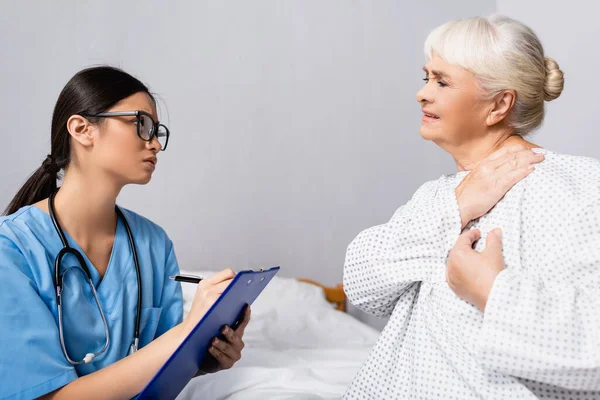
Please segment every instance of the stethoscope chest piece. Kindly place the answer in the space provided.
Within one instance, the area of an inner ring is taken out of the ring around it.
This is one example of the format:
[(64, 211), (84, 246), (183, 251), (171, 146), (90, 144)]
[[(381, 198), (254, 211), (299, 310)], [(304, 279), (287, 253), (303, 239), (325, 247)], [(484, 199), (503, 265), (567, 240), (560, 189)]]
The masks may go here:
[[(95, 288), (92, 280), (90, 271), (82, 254), (76, 249), (70, 246), (62, 229), (56, 217), (54, 209), (54, 198), (58, 190), (49, 196), (48, 203), (49, 213), (56, 231), (60, 237), (63, 247), (56, 256), (54, 266), (54, 283), (55, 287), (58, 313), (58, 322), (60, 342), (64, 354), (69, 363), (73, 365), (88, 364), (107, 350), (110, 344), (110, 335), (108, 325)], [(65, 346), (63, 322), (63, 290), (64, 278), (71, 269), (67, 269), (61, 273), (61, 264), (63, 260), (67, 255), (73, 255), (77, 260), (80, 268), (84, 273), (98, 309), (104, 326), (106, 340), (102, 349), (95, 353), (88, 353), (79, 361), (71, 359)], [(138, 284), (137, 314), (134, 329), (134, 337), (130, 347), (129, 354), (137, 351), (139, 343), (140, 309), (141, 309), (141, 284), (140, 269), (132, 234), (129, 226), (123, 214), (119, 208), (115, 207), (117, 214), (123, 222), (127, 232), (134, 259)]]

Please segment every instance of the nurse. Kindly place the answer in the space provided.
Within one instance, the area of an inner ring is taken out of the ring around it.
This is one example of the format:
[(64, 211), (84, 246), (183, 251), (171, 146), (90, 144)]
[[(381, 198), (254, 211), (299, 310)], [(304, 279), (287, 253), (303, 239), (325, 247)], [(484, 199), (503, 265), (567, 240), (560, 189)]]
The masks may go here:
[[(189, 315), (183, 320), (182, 293), (180, 284), (168, 278), (179, 272), (173, 244), (162, 228), (134, 212), (116, 206), (117, 197), (125, 184), (148, 184), (156, 167), (159, 152), (168, 148), (169, 130), (158, 121), (155, 99), (143, 83), (119, 69), (103, 66), (82, 70), (69, 81), (60, 94), (54, 110), (51, 129), (51, 152), (38, 170), (33, 173), (11, 202), (0, 223), (0, 398), (22, 399), (47, 398), (125, 399), (135, 396), (143, 388), (215, 301), (235, 275), (231, 270), (225, 270), (204, 280), (199, 284)], [(224, 328), (224, 340), (214, 339), (205, 363), (197, 374), (210, 373), (229, 368), (241, 357), (243, 332), (251, 316), (248, 308), (238, 329)], [(58, 275), (63, 277), (59, 319), (55, 272), (55, 262), (63, 247), (60, 232), (72, 250), (58, 262)], [(56, 189), (59, 177), (63, 185)]]

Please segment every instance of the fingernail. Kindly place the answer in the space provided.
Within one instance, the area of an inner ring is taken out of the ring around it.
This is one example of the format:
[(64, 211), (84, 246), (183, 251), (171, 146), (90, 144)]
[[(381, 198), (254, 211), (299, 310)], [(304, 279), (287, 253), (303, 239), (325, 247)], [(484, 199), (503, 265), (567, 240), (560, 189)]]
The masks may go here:
[(223, 334), (227, 334), (229, 333), (229, 329), (230, 328), (227, 327), (223, 328), (222, 332)]
[(216, 337), (213, 342), (213, 345), (215, 345), (219, 343), (219, 341)]

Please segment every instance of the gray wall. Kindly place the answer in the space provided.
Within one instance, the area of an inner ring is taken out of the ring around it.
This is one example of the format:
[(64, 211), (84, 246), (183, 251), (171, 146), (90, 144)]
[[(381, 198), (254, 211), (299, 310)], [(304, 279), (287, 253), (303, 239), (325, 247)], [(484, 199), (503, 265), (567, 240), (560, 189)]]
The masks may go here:
[(551, 150), (600, 157), (597, 129), (600, 117), (595, 74), (600, 68), (597, 50), (600, 37), (595, 19), (599, 6), (592, 2), (563, 2), (558, 9), (543, 1), (461, 1), (285, 0), (170, 2), (153, 1), (125, 2), (112, 0), (101, 2), (53, 1), (2, 1), (0, 16), (0, 120), (2, 124), (3, 151), (0, 160), (0, 205), (4, 208), (28, 174), (38, 167), (49, 150), (49, 127), (53, 104), (65, 82), (80, 68), (104, 62), (120, 66), (147, 82), (161, 99), (161, 117), (174, 133), (168, 151), (162, 154), (151, 185), (126, 187), (119, 201), (161, 224), (174, 240), (181, 266), (186, 269), (251, 268), (282, 265), (282, 275), (314, 278), (329, 284), (340, 282), (346, 246), (361, 229), (386, 221), (423, 181), (454, 171), (452, 159), (432, 144), (422, 141), (418, 132), (420, 115), (415, 93), (422, 83), (423, 42), (429, 30), (449, 19), (500, 12), (520, 19), (535, 29), (549, 53), (568, 74), (564, 95), (548, 106), (547, 122), (533, 140)]
[(600, 27), (597, 16), (600, 11), (600, 3), (592, 1), (574, 0), (566, 2), (557, 2), (538, 0), (521, 1), (515, 0), (497, 0), (497, 12), (510, 16), (527, 24), (536, 32), (545, 48), (546, 55), (555, 59), (565, 73), (565, 86), (562, 96), (547, 104), (547, 113), (543, 127), (533, 137), (534, 141), (551, 150), (572, 154), (589, 156), (600, 159), (600, 98), (598, 94), (600, 82), (596, 77), (596, 71), (600, 71)]
[(415, 94), (422, 82), (422, 44), (428, 31), (446, 19), (494, 11), (494, 2), (464, 1), (453, 4), (438, 0), (407, 6), (398, 1), (251, 1), (159, 2), (4, 2), (0, 16), (1, 92), (0, 116), (4, 126), (4, 153), (0, 159), (1, 205), (6, 205), (26, 176), (41, 163), (49, 149), (49, 126), (53, 104), (64, 83), (81, 67), (106, 62), (120, 66), (144, 79), (163, 100), (163, 118), (174, 133), (167, 152), (160, 154), (159, 166), (150, 185), (125, 188), (119, 201), (163, 225), (174, 241), (182, 268), (240, 268), (282, 265), (282, 275), (310, 277), (332, 284), (340, 281), (346, 245), (362, 229), (388, 219), (421, 183), (453, 168), (450, 159), (429, 143), (421, 141), (418, 131), (420, 116)]

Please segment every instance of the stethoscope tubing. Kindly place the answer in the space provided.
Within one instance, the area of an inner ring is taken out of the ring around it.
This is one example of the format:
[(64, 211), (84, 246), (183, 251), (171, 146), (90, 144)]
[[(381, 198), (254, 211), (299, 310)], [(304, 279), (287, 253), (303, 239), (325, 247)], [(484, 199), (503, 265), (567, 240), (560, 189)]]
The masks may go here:
[[(69, 246), (67, 239), (56, 217), (54, 209), (54, 198), (58, 189), (48, 197), (48, 207), (50, 216), (56, 231), (60, 237), (63, 247), (59, 252), (55, 260), (54, 281), (57, 299), (58, 316), (59, 324), (59, 333), (62, 350), (69, 363), (76, 365), (88, 363), (98, 356), (104, 353), (108, 348), (110, 344), (110, 336), (107, 322), (91, 278), (91, 275), (84, 258), (79, 251)], [(60, 267), (62, 259), (68, 254), (72, 254), (76, 257), (88, 281), (103, 322), (106, 338), (104, 347), (98, 353), (87, 353), (85, 357), (79, 361), (75, 361), (70, 358), (66, 348), (64, 339), (62, 303), (63, 280), (68, 270), (63, 274), (60, 273)], [(132, 343), (130, 347), (129, 355), (138, 350), (141, 316), (142, 294), (142, 285), (140, 268), (134, 239), (129, 225), (122, 211), (115, 205), (115, 211), (125, 226), (134, 260), (138, 285), (136, 318), (134, 329), (134, 335)]]

